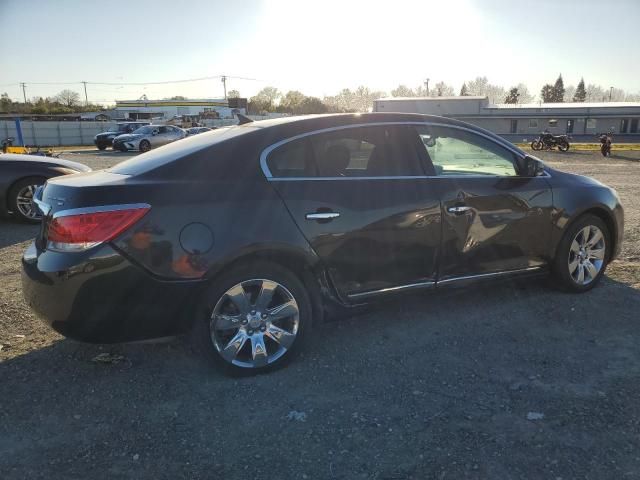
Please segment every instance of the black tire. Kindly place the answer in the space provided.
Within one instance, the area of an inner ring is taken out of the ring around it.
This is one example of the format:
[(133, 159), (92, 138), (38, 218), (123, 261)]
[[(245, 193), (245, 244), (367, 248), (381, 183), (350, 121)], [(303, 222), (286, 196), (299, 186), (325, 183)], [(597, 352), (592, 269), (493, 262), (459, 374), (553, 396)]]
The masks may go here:
[(151, 145), (149, 141), (147, 140), (141, 140), (139, 144), (139, 150), (142, 152), (146, 152), (150, 150), (151, 149)]
[[(301, 280), (291, 271), (274, 263), (263, 261), (257, 261), (239, 265), (217, 277), (202, 294), (196, 313), (196, 318), (191, 331), (191, 341), (194, 348), (211, 364), (228, 376), (245, 376), (265, 373), (282, 367), (292, 360), (300, 351), (310, 336), (312, 325), (312, 310), (310, 297)], [(251, 279), (267, 279), (278, 283), (288, 290), (297, 304), (298, 308), (298, 329), (293, 343), (284, 353), (281, 357), (263, 367), (245, 367), (235, 365), (226, 360), (214, 345), (211, 333), (211, 316), (217, 304), (224, 299), (227, 291), (237, 285)]]
[(542, 144), (540, 141), (536, 140), (534, 140), (531, 144), (531, 146), (532, 150), (537, 151), (541, 150), (542, 148)]
[[(587, 214), (580, 217), (568, 227), (558, 246), (552, 267), (552, 273), (556, 286), (562, 290), (573, 293), (582, 293), (590, 290), (596, 286), (600, 281), (605, 272), (612, 247), (611, 239), (611, 235), (606, 225), (602, 219), (592, 214)], [(587, 285), (577, 283), (572, 277), (569, 270), (569, 253), (572, 243), (578, 232), (590, 225), (599, 228), (603, 234), (605, 241), (605, 251), (603, 264), (598, 273)]]
[(106, 145), (102, 144), (98, 144), (97, 146), (98, 150), (102, 150), (101, 151), (106, 149), (107, 147)]
[(9, 190), (8, 195), (8, 205), (9, 209), (13, 214), (13, 218), (24, 223), (39, 223), (41, 219), (41, 216), (31, 217), (25, 215), (18, 206), (18, 196), (22, 190), (30, 186), (40, 186), (44, 184), (47, 179), (43, 177), (28, 177), (20, 180), (13, 184)]
[(610, 155), (610, 149), (606, 145), (602, 145), (601, 150), (601, 152), (602, 156), (606, 157)]
[(563, 141), (558, 144), (558, 149), (563, 152), (569, 151), (570, 145), (567, 141)]

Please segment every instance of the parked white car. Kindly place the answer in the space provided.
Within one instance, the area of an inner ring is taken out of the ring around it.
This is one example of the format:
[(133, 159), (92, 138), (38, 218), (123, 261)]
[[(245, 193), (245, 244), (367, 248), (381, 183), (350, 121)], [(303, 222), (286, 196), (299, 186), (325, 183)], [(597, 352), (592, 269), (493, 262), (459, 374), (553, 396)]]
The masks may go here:
[(169, 125), (150, 125), (139, 128), (130, 134), (125, 134), (115, 137), (113, 141), (113, 149), (122, 151), (137, 150), (145, 152), (155, 147), (161, 146), (186, 137), (187, 133), (183, 129)]

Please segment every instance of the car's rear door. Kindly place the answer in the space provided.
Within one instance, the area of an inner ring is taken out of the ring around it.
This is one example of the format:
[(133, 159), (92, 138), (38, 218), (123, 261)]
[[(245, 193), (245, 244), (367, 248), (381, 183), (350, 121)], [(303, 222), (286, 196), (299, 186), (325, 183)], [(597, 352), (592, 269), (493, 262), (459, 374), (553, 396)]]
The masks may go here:
[(372, 125), (343, 127), (306, 135), (271, 147), (263, 153), (262, 164), (268, 178), (284, 200), (296, 223), (326, 266), (339, 292), (353, 301), (388, 292), (431, 287), (434, 283), (438, 250), (440, 242), (440, 221), (441, 213), (438, 194), (425, 174), (419, 158), (420, 145), (415, 134), (411, 134), (406, 125)]
[(552, 191), (545, 176), (531, 177), (522, 175), (517, 151), (480, 132), (456, 126), (431, 125), (416, 128), (435, 171), (441, 196), (443, 229), (442, 248), (438, 279), (444, 283), (478, 276), (511, 273), (544, 267), (548, 263), (553, 214)]

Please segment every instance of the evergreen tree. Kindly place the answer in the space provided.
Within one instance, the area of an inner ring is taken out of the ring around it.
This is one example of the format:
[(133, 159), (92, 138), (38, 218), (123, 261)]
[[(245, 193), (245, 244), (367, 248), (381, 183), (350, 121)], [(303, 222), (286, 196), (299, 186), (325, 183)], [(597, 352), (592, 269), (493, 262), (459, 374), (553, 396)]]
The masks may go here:
[(562, 75), (560, 74), (553, 87), (553, 97), (552, 102), (558, 103), (562, 103), (564, 101), (564, 97), (565, 91)]
[(512, 87), (514, 88), (511, 88), (508, 94), (505, 99), (504, 103), (509, 104), (517, 104), (520, 96), (519, 92), (517, 87)]
[(543, 103), (549, 103), (554, 102), (555, 94), (554, 86), (550, 84), (547, 84), (542, 87), (540, 96), (542, 100)]
[(573, 97), (573, 102), (585, 102), (587, 95), (583, 78), (582, 77), (576, 89), (575, 93)]
[(467, 96), (469, 95), (467, 87), (466, 82), (462, 85), (459, 96)]

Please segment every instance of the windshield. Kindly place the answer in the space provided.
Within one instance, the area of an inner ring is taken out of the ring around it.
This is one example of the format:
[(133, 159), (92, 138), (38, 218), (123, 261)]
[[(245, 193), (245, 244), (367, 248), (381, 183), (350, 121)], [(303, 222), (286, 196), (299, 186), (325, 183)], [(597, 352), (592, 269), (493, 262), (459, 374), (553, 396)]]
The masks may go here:
[(153, 128), (150, 126), (145, 126), (139, 128), (132, 132), (135, 134), (150, 134), (153, 132)]

